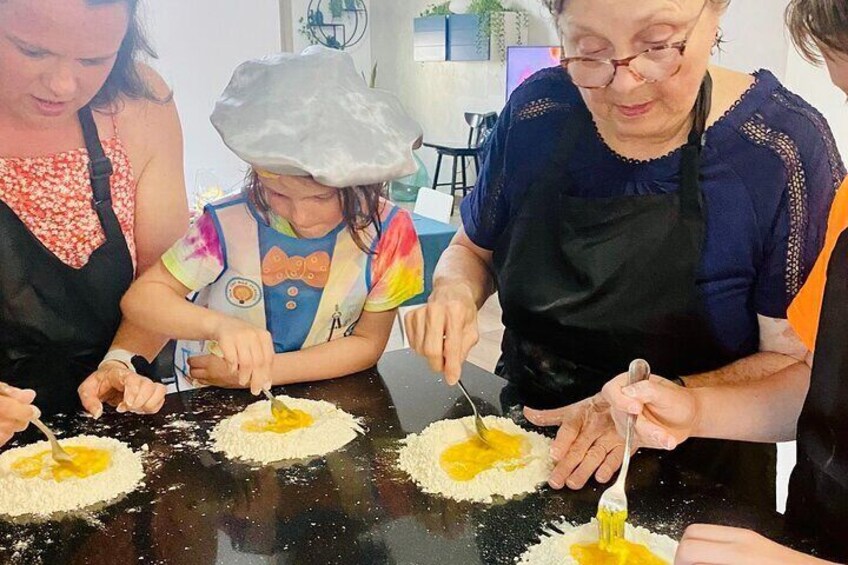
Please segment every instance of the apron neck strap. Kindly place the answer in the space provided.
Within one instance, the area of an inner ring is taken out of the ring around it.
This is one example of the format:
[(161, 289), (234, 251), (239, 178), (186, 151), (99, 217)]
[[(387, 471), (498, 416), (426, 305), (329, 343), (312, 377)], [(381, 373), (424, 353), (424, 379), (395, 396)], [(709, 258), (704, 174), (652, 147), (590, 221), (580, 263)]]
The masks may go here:
[(712, 102), (712, 93), (713, 85), (710, 73), (706, 72), (693, 108), (693, 124), (689, 134), (687, 145), (695, 145), (700, 149), (704, 143), (704, 137), (707, 127), (707, 121), (711, 110)]
[(93, 202), (95, 209), (99, 209), (104, 203), (111, 206), (111, 199), (110, 178), (113, 173), (112, 163), (106, 155), (103, 149), (90, 107), (86, 105), (78, 111), (78, 116), (82, 129), (85, 144), (90, 160), (88, 170), (93, 192)]

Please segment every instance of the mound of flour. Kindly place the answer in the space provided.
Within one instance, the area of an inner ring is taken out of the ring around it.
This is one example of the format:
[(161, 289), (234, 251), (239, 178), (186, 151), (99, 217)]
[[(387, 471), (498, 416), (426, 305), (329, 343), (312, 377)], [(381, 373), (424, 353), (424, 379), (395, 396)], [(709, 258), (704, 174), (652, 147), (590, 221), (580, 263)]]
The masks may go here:
[(0, 453), (0, 515), (13, 517), (30, 515), (45, 516), (82, 509), (98, 504), (107, 503), (136, 489), (144, 478), (141, 457), (123, 442), (111, 438), (83, 435), (60, 440), (62, 447), (84, 447), (109, 451), (111, 459), (109, 466), (102, 472), (82, 478), (71, 478), (59, 482), (38, 477), (24, 479), (12, 471), (12, 464), (22, 458), (32, 457), (44, 451), (50, 451), (50, 443), (44, 441)]
[(461, 419), (437, 421), (431, 424), (419, 434), (412, 434), (404, 438), (397, 465), (424, 491), (461, 501), (492, 502), (495, 496), (510, 498), (523, 494), (533, 492), (548, 479), (554, 463), (549, 454), (551, 440), (538, 433), (525, 430), (509, 419), (489, 415), (483, 418), (487, 427), (509, 434), (518, 434), (524, 438), (529, 449), (522, 461), (523, 466), (511, 470), (496, 466), (480, 473), (468, 481), (457, 481), (450, 477), (440, 464), (440, 456), (450, 446), (467, 440), (475, 435), (474, 419), (470, 416)]
[(245, 423), (269, 417), (271, 407), (269, 400), (255, 402), (239, 413), (220, 422), (213, 430), (210, 436), (213, 450), (223, 453), (227, 458), (262, 464), (325, 455), (346, 445), (365, 431), (358, 420), (329, 402), (278, 396), (288, 407), (308, 413), (314, 421), (310, 426), (293, 430), (283, 434), (272, 432), (249, 432), (242, 429)]
[[(565, 521), (552, 525), (564, 533), (560, 533), (553, 530), (547, 530), (549, 537), (543, 537), (539, 543), (530, 547), (517, 561), (518, 565), (578, 565), (571, 555), (570, 549), (573, 545), (594, 543), (598, 541), (598, 523), (594, 519), (590, 522), (579, 526), (575, 526)], [(670, 537), (652, 532), (644, 528), (627, 524), (625, 535), (626, 540), (636, 544), (645, 545), (654, 555), (672, 564), (678, 543)]]

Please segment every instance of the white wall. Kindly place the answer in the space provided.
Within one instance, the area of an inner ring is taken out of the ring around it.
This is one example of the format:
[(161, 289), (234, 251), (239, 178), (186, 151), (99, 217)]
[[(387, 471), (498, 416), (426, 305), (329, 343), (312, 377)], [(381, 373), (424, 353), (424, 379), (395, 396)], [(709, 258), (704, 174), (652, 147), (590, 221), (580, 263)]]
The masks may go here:
[(145, 0), (145, 17), (150, 38), (160, 57), (151, 63), (172, 87), (182, 122), (185, 143), (185, 165), (187, 188), (191, 197), (198, 169), (211, 169), (226, 187), (240, 182), (244, 164), (225, 147), (209, 122), (209, 116), (216, 100), (228, 82), (235, 67), (243, 61), (280, 50), (280, 14), (277, 0)]
[[(362, 0), (369, 13), (368, 26), (362, 39), (358, 44), (346, 50), (352, 57), (358, 71), (370, 77), (372, 62), (372, 55), (371, 34), (373, 23), (373, 14), (371, 8), (371, 0)], [(291, 13), (290, 19), (292, 28), (291, 32), (293, 52), (299, 53), (310, 44), (305, 37), (298, 31), (300, 18), (306, 19), (310, 0), (288, 0), (282, 4), (285, 8), (287, 3), (290, 7)], [(329, 11), (326, 7), (329, 2), (322, 2), (322, 10), (325, 14), (325, 18), (329, 18)], [(377, 0), (384, 2), (404, 2), (407, 0)], [(345, 16), (346, 22), (352, 25), (351, 16)]]
[[(373, 13), (372, 53), (380, 68), (379, 86), (397, 94), (410, 112), (422, 125), (426, 139), (446, 141), (463, 139), (468, 133), (462, 116), (465, 111), (500, 111), (504, 103), (505, 69), (500, 61), (478, 62), (443, 62), (419, 63), (412, 60), (412, 20), (433, 0), (373, 0)], [(788, 85), (819, 107), (835, 127), (845, 132), (842, 143), (843, 151), (848, 151), (846, 144), (848, 112), (820, 72), (797, 60), (783, 27), (783, 10), (788, 0), (733, 0), (722, 22), (725, 44), (714, 58), (715, 63), (742, 71), (749, 72), (759, 68), (769, 68), (781, 80), (788, 78)], [(552, 20), (539, 0), (514, 0), (506, 5), (523, 8), (530, 14), (529, 44), (534, 45), (550, 45), (558, 42)], [(432, 150), (424, 148), (420, 153), (432, 174), (435, 156)]]

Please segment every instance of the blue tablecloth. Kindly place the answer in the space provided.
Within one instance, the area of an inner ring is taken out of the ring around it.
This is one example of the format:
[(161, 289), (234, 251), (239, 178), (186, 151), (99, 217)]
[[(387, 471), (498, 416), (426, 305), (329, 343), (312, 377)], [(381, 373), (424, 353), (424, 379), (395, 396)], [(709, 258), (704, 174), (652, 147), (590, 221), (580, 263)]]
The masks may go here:
[(442, 253), (449, 245), (458, 228), (455, 226), (434, 220), (415, 214), (413, 214), (414, 225), (420, 240), (423, 254), (424, 262), (425, 289), (423, 293), (405, 302), (402, 306), (411, 306), (425, 304), (432, 290), (433, 274), (437, 263)]

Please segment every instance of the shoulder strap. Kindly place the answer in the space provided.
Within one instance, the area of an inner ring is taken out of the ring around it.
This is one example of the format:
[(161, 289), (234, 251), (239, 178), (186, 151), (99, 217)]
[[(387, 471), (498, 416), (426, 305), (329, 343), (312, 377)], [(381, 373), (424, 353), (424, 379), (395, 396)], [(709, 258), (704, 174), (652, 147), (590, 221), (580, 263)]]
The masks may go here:
[(110, 159), (106, 156), (102, 146), (90, 106), (85, 106), (78, 111), (78, 116), (82, 129), (85, 144), (89, 157), (89, 175), (93, 193), (92, 203), (108, 240), (117, 236), (122, 237), (119, 224), (112, 208), (111, 199), (111, 189), (110, 178), (113, 173), (113, 168)]

